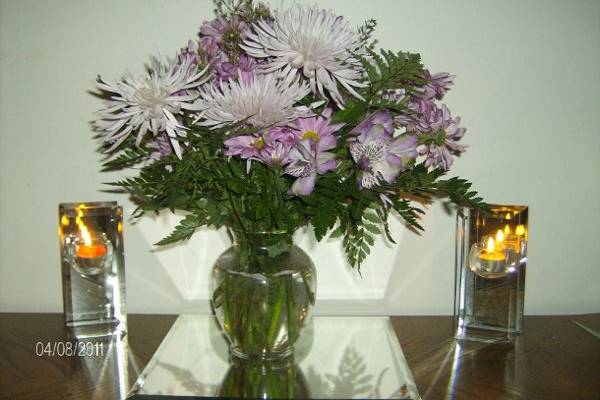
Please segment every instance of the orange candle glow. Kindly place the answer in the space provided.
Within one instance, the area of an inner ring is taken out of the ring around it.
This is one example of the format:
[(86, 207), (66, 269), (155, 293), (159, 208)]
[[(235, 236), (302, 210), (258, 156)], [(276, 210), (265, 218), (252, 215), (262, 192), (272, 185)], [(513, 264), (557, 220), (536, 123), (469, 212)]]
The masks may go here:
[(90, 245), (81, 245), (77, 246), (76, 253), (77, 257), (90, 259), (104, 256), (106, 253), (106, 246), (102, 244), (94, 244)]

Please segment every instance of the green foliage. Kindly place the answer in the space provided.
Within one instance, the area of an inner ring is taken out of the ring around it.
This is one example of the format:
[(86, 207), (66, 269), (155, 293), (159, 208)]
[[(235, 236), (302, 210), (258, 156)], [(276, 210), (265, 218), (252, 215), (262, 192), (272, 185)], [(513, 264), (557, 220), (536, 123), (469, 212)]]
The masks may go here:
[(439, 180), (436, 185), (436, 187), (441, 196), (446, 196), (455, 204), (466, 207), (478, 208), (486, 212), (490, 212), (489, 206), (485, 203), (481, 197), (479, 197), (476, 191), (470, 189), (472, 184), (466, 180), (458, 177), (454, 177), (447, 180)]
[(355, 55), (361, 63), (367, 74), (370, 84), (366, 91), (368, 97), (380, 96), (384, 91), (403, 89), (408, 93), (413, 92), (415, 87), (424, 84), (423, 75), (423, 67), (419, 54), (400, 52), (395, 53), (391, 51), (382, 49), (379, 53), (371, 49), (367, 49), (368, 57), (359, 55)]
[(190, 214), (180, 221), (180, 223), (176, 226), (171, 234), (164, 238), (156, 244), (161, 246), (176, 243), (180, 241), (187, 240), (191, 238), (197, 228), (203, 225), (204, 221), (196, 215)]
[(377, 25), (376, 19), (370, 19), (365, 21), (363, 25), (358, 27), (357, 30), (359, 34), (360, 40), (363, 44), (364, 47), (370, 49), (374, 49), (377, 42), (377, 40), (371, 39)]
[(101, 171), (104, 172), (124, 169), (138, 164), (145, 160), (148, 155), (147, 151), (141, 148), (135, 147), (123, 149), (123, 151), (121, 154), (103, 163)]

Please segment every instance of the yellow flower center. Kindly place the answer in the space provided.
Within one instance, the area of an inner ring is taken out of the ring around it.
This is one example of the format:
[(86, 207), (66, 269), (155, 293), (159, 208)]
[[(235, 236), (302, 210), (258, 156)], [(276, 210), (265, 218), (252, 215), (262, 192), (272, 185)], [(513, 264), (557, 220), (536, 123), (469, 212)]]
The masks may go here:
[(319, 136), (316, 131), (308, 130), (306, 131), (305, 131), (302, 137), (302, 140), (311, 139), (315, 142), (318, 142), (319, 140)]
[(258, 150), (261, 150), (264, 146), (265, 143), (263, 138), (262, 137), (258, 137), (260, 138), (256, 138), (253, 142), (253, 146)]

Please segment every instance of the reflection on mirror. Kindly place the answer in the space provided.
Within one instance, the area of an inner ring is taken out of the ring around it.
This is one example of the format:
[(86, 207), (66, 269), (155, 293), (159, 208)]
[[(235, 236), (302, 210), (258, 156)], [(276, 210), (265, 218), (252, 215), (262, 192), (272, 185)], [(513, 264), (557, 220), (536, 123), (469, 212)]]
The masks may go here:
[(295, 363), (293, 357), (288, 357), (287, 359), (270, 361), (255, 361), (232, 358), (230, 367), (221, 384), (217, 394), (220, 397), (272, 399), (277, 398), (298, 398), (305, 399), (310, 398), (308, 387), (306, 380), (301, 370)]
[(93, 383), (95, 388), (92, 399), (125, 399), (131, 386), (130, 375), (137, 376), (139, 371), (136, 361), (128, 346), (128, 338), (124, 331), (118, 329), (109, 336), (94, 339), (80, 338), (78, 344), (83, 345), (77, 348), (86, 349), (91, 346), (93, 351), (78, 358), (83, 365), (85, 373), (89, 381)]
[(419, 399), (417, 390), (388, 317), (314, 317), (310, 327), (311, 333), (299, 342), (294, 356), (277, 364), (233, 359), (229, 356), (227, 342), (215, 325), (214, 317), (207, 315), (182, 315), (178, 319), (132, 389), (132, 394), (191, 396), (215, 396), (265, 398), (378, 398)]

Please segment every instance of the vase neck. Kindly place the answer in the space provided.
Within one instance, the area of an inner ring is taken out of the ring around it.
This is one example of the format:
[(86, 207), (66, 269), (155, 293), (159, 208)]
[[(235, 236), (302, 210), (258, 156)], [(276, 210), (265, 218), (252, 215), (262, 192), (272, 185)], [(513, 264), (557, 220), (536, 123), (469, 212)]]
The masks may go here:
[(265, 252), (272, 253), (274, 249), (278, 252), (289, 250), (293, 244), (292, 237), (294, 235), (290, 232), (282, 230), (276, 231), (248, 232), (233, 232), (233, 237), (234, 245), (246, 248), (251, 251), (259, 253), (263, 253)]
[(243, 233), (234, 235), (234, 248), (239, 257), (241, 270), (252, 273), (274, 273), (289, 268), (286, 261), (293, 247), (292, 238), (292, 234), (286, 231), (276, 231), (274, 232), (261, 232)]

